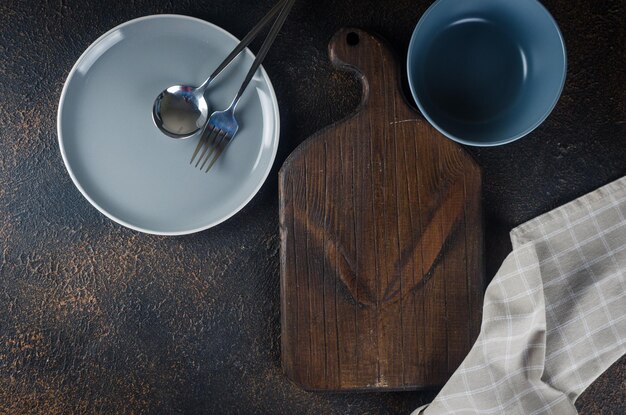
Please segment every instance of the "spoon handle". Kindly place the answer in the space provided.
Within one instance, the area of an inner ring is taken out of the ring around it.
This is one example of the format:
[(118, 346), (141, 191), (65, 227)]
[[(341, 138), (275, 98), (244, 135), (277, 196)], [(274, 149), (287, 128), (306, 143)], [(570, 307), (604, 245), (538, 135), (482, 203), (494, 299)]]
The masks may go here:
[(221, 63), (204, 83), (198, 88), (207, 88), (212, 81), (233, 61), (235, 57), (239, 55), (258, 35), (271, 20), (275, 17), (277, 13), (283, 9), (285, 5), (289, 0), (281, 0), (261, 19), (239, 43), (225, 59)]
[(231, 109), (234, 110), (247, 87), (265, 58), (268, 52), (281, 29), (295, 1), (296, 0), (285, 0), (284, 5), (274, 24), (273, 24), (267, 37), (264, 41), (248, 73), (231, 105)]

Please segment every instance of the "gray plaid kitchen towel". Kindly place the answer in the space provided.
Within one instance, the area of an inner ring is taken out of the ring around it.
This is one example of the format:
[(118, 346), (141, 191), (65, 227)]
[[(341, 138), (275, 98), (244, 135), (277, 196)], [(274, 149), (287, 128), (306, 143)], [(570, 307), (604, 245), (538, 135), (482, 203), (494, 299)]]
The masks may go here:
[(511, 232), (513, 251), (506, 259), (486, 291), (481, 332), (469, 354), (432, 403), (415, 411), (412, 415), (465, 414), (503, 414), (522, 415), (545, 414), (565, 415), (578, 413), (573, 403), (588, 386), (626, 351), (626, 182), (625, 177), (520, 226)]

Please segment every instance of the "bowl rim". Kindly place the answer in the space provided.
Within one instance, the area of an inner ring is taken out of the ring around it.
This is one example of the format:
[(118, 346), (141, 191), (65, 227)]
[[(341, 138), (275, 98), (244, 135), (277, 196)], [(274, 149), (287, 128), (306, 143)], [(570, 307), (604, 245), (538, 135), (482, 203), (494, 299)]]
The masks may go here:
[(411, 66), (412, 58), (415, 52), (415, 44), (417, 41), (419, 30), (432, 12), (442, 2), (455, 0), (436, 0), (424, 13), (414, 28), (408, 48), (406, 68), (408, 82), (411, 94), (423, 117), (434, 127), (441, 133), (448, 138), (458, 143), (470, 146), (479, 147), (493, 147), (507, 144), (520, 139), (529, 134), (541, 125), (553, 111), (561, 97), (567, 77), (567, 71), (568, 65), (566, 45), (561, 31), (555, 19), (542, 3), (537, 0), (523, 0), (532, 2), (545, 14), (556, 30), (558, 36), (564, 63), (561, 73), (561, 82), (558, 91), (550, 105), (543, 115), (532, 124), (521, 132), (509, 137), (497, 141), (485, 142), (481, 142), (464, 139), (448, 132), (436, 122), (432, 119), (420, 101), (416, 89), (415, 83), (411, 76)]

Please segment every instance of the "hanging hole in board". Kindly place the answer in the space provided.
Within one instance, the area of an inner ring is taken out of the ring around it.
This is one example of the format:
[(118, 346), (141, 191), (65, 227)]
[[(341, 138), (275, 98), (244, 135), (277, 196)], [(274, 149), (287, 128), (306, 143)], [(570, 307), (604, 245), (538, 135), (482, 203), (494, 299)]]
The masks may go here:
[(348, 45), (353, 46), (357, 46), (360, 40), (360, 39), (358, 34), (354, 32), (351, 32), (347, 34), (347, 38), (346, 38)]

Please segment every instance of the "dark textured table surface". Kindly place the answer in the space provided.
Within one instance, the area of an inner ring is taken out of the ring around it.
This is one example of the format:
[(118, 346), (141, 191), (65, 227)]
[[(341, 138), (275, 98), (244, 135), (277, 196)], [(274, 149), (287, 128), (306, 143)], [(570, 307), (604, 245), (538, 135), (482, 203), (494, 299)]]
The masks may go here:
[[(111, 27), (138, 16), (160, 13), (186, 14), (211, 21), (240, 37), (268, 10), (271, 1), (141, 0), (1, 0), (0, 13), (0, 414), (148, 413), (153, 414), (402, 414), (430, 400), (437, 391), (366, 394), (305, 393), (282, 376), (279, 364), (279, 307), (277, 171), (287, 155), (310, 134), (353, 111), (358, 101), (359, 86), (351, 76), (332, 70), (327, 58), (326, 43), (338, 28), (348, 25), (372, 30), (386, 37), (403, 60), (413, 26), (432, 1), (406, 0), (368, 0), (298, 1), (265, 66), (274, 83), (281, 109), (282, 133), (277, 163), (266, 184), (248, 206), (223, 225), (196, 235), (173, 238), (144, 235), (118, 226), (93, 209), (74, 187), (63, 165), (56, 138), (56, 109), (63, 83), (74, 62), (91, 42)], [(535, 132), (514, 144), (492, 149), (467, 149), (484, 169), (487, 275), (491, 279), (510, 247), (507, 234), (511, 227), (626, 174), (626, 0), (543, 0), (564, 32), (569, 56), (568, 78), (563, 95), (551, 117)], [(622, 359), (592, 385), (576, 404), (582, 414), (623, 414), (626, 409), (626, 360)]]

